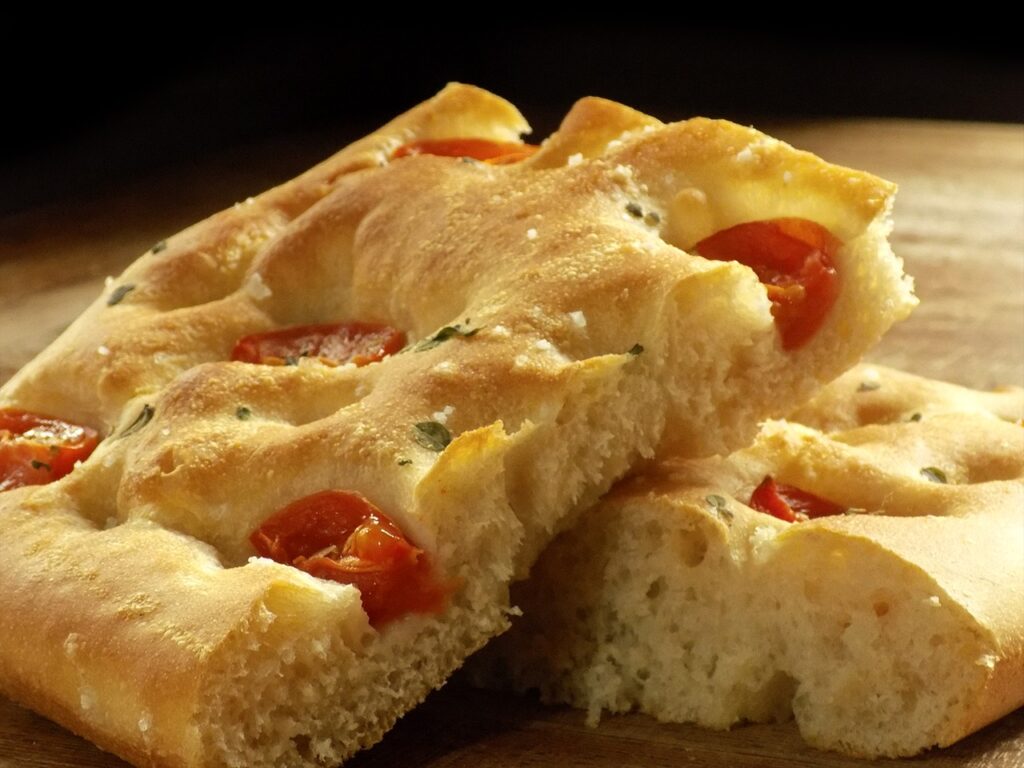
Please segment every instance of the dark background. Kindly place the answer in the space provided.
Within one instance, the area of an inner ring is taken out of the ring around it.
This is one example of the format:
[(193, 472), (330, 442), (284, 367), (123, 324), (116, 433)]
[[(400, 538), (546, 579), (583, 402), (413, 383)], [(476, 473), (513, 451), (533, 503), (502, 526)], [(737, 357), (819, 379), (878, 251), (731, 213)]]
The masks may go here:
[[(882, 116), (1024, 122), (1024, 45), (986, 18), (986, 30), (860, 32), (772, 25), (744, 29), (729, 25), (598, 28), (577, 25), (542, 28), (469, 18), (448, 8), (450, 24), (394, 28), (385, 20), (350, 23), (327, 20), (312, 28), (220, 29), (197, 35), (194, 24), (178, 29), (163, 24), (132, 33), (46, 35), (10, 26), (2, 53), (5, 75), (3, 142), (0, 154), (0, 213), (100, 193), (124, 181), (247, 147), (256, 158), (259, 147), (284, 141), (307, 142), (314, 153), (340, 146), (436, 92), (448, 79), (476, 83), (512, 100), (534, 124), (536, 138), (548, 134), (574, 99), (589, 94), (606, 96), (669, 120), (703, 113), (749, 123), (781, 118)], [(637, 15), (654, 12), (639, 5), (627, 10)]]

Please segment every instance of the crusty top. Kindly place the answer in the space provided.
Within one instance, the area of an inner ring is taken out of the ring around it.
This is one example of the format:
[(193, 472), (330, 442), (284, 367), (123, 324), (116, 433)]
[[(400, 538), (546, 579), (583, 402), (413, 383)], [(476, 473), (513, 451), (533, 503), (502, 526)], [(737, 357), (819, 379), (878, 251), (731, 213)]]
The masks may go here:
[[(286, 185), (237, 205), (175, 236), (134, 263), (65, 334), (2, 389), (0, 404), (59, 416), (115, 435), (124, 434), (148, 406), (156, 408), (151, 424), (104, 444), (66, 483), (103, 502), (78, 511), (97, 523), (142, 517), (214, 545), (229, 563), (241, 563), (251, 552), (245, 537), (271, 510), (324, 487), (355, 488), (414, 530), (415, 485), (437, 457), (410, 439), (411, 426), (451, 407), (446, 423), (453, 436), (501, 423), (507, 432), (556, 412), (568, 387), (621, 366), (641, 366), (673, 385), (672, 338), (663, 325), (680, 309), (707, 326), (724, 325), (751, 350), (736, 376), (741, 418), (730, 413), (719, 430), (686, 429), (696, 414), (723, 422), (707, 405), (677, 399), (668, 406), (666, 434), (681, 435), (698, 454), (746, 439), (756, 419), (785, 407), (829, 370), (812, 356), (849, 342), (850, 327), (887, 313), (886, 324), (906, 313), (912, 301), (891, 255), (882, 265), (895, 275), (875, 307), (838, 304), (829, 323), (807, 349), (786, 356), (779, 349), (767, 299), (751, 270), (734, 262), (710, 262), (681, 250), (711, 232), (744, 220), (785, 215), (812, 218), (852, 244), (885, 218), (893, 187), (873, 176), (832, 166), (746, 127), (701, 118), (668, 126), (602, 99), (584, 99), (570, 113), (562, 130), (528, 161), (507, 167), (426, 155), (389, 161), (389, 152), (405, 139), (468, 133), (507, 141), (527, 127), (513, 107), (489, 94), (463, 85), (454, 86)], [(406, 331), (415, 344), (446, 325), (480, 328), (480, 333), (361, 368), (327, 368), (310, 359), (286, 368), (223, 362), (242, 335), (283, 326), (341, 320), (379, 321)], [(859, 279), (851, 263), (843, 277), (853, 294)], [(254, 416), (243, 424), (234, 414), (244, 404)], [(625, 353), (639, 343), (646, 350), (639, 360)], [(630, 202), (657, 217), (631, 215)], [(113, 307), (107, 301), (120, 288), (124, 297)], [(117, 464), (120, 474), (92, 469)]]
[[(106, 437), (89, 459), (60, 481), (1, 493), (0, 595), (11, 608), (0, 627), (20, 640), (0, 647), (0, 684), (53, 715), (97, 733), (133, 734), (122, 753), (140, 748), (133, 714), (142, 706), (160, 710), (157, 720), (186, 726), (207, 660), (225, 643), (235, 642), (279, 592), (291, 597), (273, 610), (298, 626), (314, 619), (345, 627), (354, 648), (369, 631), (352, 587), (323, 583), (290, 567), (255, 559), (248, 537), (272, 512), (324, 488), (359, 491), (391, 517), (444, 570), (472, 568), (522, 573), (556, 529), (659, 443), (695, 456), (730, 449), (749, 441), (760, 419), (792, 409), (822, 380), (845, 369), (914, 305), (910, 287), (886, 241), (893, 186), (868, 174), (838, 168), (748, 128), (703, 118), (667, 125), (611, 102), (584, 98), (532, 158), (511, 166), (424, 155), (392, 159), (394, 148), (412, 140), (471, 136), (513, 142), (528, 126), (512, 105), (477, 88), (454, 85), (301, 176), (193, 226), (140, 256), (59, 339), (0, 390), (0, 406), (40, 412), (92, 427)], [(806, 217), (830, 229), (844, 243), (834, 257), (840, 279), (839, 298), (818, 334), (799, 351), (782, 350), (765, 290), (751, 269), (734, 262), (708, 261), (685, 251), (701, 238), (735, 223), (783, 216)], [(384, 322), (408, 334), (408, 349), (365, 367), (328, 366), (309, 358), (287, 367), (227, 361), (242, 336), (287, 326), (347, 321)], [(110, 688), (103, 700), (121, 702), (83, 716), (63, 715), (86, 672)], [(502, 543), (512, 564), (480, 563), (479, 540), (508, 512)], [(175, 727), (151, 728), (145, 736), (171, 755), (201, 750)], [(444, 448), (417, 440), (416, 423), (441, 423), (454, 439)], [(159, 688), (124, 683), (145, 669), (163, 677)], [(90, 625), (72, 654), (59, 651), (70, 635)], [(34, 597), (40, 584), (54, 597), (45, 615)], [(457, 325), (464, 333), (427, 343), (441, 328)], [(38, 691), (32, 665), (52, 670)], [(159, 658), (148, 663), (136, 649), (159, 647)], [(304, 611), (319, 591), (321, 610)]]

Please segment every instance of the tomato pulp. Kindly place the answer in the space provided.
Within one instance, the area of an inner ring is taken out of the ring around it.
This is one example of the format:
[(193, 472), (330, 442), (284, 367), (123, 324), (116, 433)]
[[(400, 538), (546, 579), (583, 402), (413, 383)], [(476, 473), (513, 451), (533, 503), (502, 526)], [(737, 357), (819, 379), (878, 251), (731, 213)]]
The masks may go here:
[(723, 261), (736, 261), (751, 268), (766, 287), (783, 348), (787, 350), (797, 349), (807, 343), (821, 327), (838, 296), (838, 277), (833, 261), (841, 243), (828, 229), (812, 221), (796, 218), (781, 218), (770, 220), (747, 222), (720, 231), (697, 243), (694, 249), (702, 257)]
[(405, 334), (391, 327), (379, 324), (353, 322), (349, 323), (298, 326), (246, 336), (237, 342), (231, 355), (231, 360), (252, 363), (276, 365), (295, 364), (301, 357), (313, 357), (328, 365), (340, 365), (350, 362), (360, 366), (379, 361), (403, 348), (406, 342)]
[(407, 143), (397, 148), (392, 155), (393, 159), (422, 154), (455, 157), (466, 157), (494, 164), (510, 164), (526, 159), (538, 150), (538, 146), (515, 142), (500, 142), (479, 138), (449, 138), (447, 139), (422, 139)]
[(93, 429), (43, 415), (12, 409), (0, 409), (0, 491), (27, 485), (42, 485), (58, 479), (70, 473), (77, 462), (86, 460), (99, 442), (98, 433)]
[(788, 522), (796, 522), (821, 517), (842, 514), (847, 508), (823, 499), (793, 486), (777, 483), (769, 474), (761, 483), (752, 494), (749, 506), (752, 508)]
[(360, 494), (346, 491), (326, 490), (295, 501), (266, 520), (250, 537), (250, 541), (259, 554), (281, 563), (291, 565), (314, 576), (356, 586), (360, 590), (362, 603), (372, 625), (377, 627), (409, 613), (436, 613), (444, 608), (450, 588), (439, 581), (426, 554), (411, 544), (398, 527), (379, 509)]

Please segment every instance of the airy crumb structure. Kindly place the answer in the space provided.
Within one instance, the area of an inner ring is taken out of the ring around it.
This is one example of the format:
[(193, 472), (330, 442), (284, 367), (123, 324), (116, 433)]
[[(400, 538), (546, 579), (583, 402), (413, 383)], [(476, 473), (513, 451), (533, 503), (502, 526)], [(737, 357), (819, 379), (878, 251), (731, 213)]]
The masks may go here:
[[(601, 712), (638, 709), (668, 721), (690, 721), (714, 728), (794, 717), (805, 739), (819, 747), (865, 756), (905, 756), (955, 741), (1024, 703), (1024, 592), (1024, 393), (1019, 389), (982, 393), (881, 368), (860, 367), (830, 385), (790, 422), (769, 423), (753, 446), (724, 460), (670, 461), (620, 486), (576, 527), (556, 540), (514, 595), (525, 615), (476, 662), (475, 676), (493, 685), (540, 689), (544, 698), (586, 708), (595, 724)], [(752, 492), (766, 474), (848, 508), (846, 515), (790, 524), (748, 507)]]

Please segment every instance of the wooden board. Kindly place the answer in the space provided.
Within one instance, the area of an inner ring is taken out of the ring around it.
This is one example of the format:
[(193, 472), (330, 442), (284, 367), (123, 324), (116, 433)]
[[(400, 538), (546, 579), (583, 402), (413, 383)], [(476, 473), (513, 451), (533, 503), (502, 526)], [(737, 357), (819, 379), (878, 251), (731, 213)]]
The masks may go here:
[[(888, 336), (870, 358), (918, 373), (977, 387), (1024, 383), (1024, 127), (885, 121), (768, 125), (769, 131), (830, 160), (872, 171), (900, 183), (893, 244), (916, 279), (922, 307)], [(506, 768), (561, 764), (605, 768), (639, 766), (741, 767), (914, 765), (983, 768), (1024, 768), (1024, 709), (951, 748), (908, 761), (860, 761), (806, 748), (792, 725), (750, 726), (720, 734), (682, 725), (664, 725), (640, 715), (606, 718), (597, 730), (585, 727), (581, 714), (564, 708), (545, 708), (532, 701), (474, 691), (455, 682), (439, 692), (401, 722), (382, 744), (349, 763), (364, 768), (389, 766)], [(49, 342), (100, 292), (105, 275), (115, 275), (153, 243), (206, 214), (244, 198), (306, 167), (328, 150), (322, 138), (302, 144), (280, 144), (247, 156), (243, 153), (131, 185), (116, 194), (28, 212), (0, 220), (0, 382), (5, 380)], [(126, 764), (27, 711), (0, 699), (0, 768), (123, 768)]]

